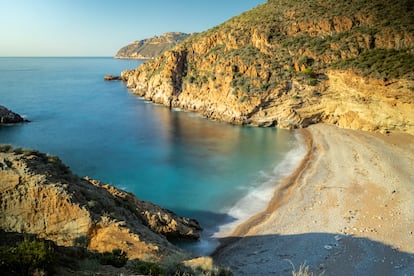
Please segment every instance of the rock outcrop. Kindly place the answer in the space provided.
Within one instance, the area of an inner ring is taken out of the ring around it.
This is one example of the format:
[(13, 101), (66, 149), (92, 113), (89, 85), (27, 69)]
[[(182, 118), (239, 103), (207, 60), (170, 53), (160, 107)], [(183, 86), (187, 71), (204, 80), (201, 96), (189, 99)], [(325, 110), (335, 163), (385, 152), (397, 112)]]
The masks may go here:
[(115, 56), (115, 58), (122, 59), (151, 59), (159, 55), (165, 51), (170, 49), (190, 36), (190, 34), (183, 33), (179, 32), (169, 32), (158, 36), (137, 41), (134, 42), (120, 49)]
[(116, 81), (121, 80), (123, 79), (119, 76), (111, 75), (105, 75), (104, 78), (105, 81)]
[(148, 100), (169, 106), (197, 112), (208, 118), (232, 123), (289, 128), (305, 127), (310, 124), (321, 122), (333, 124), (347, 128), (381, 131), (401, 131), (414, 134), (414, 69), (414, 21), (411, 2), (406, 0), (380, 1), (305, 0), (301, 1), (270, 1), (205, 32), (195, 35), (156, 58), (146, 62), (136, 69), (122, 72), (122, 77), (132, 91)]
[(35, 234), (39, 237), (54, 241), (59, 246), (82, 246), (94, 251), (103, 252), (119, 249), (127, 252), (129, 258), (149, 259), (156, 261), (182, 252), (168, 241), (176, 239), (194, 240), (198, 239), (201, 228), (195, 220), (177, 216), (172, 212), (148, 202), (138, 200), (134, 195), (111, 186), (89, 178), (80, 178), (73, 174), (58, 158), (43, 154), (35, 151), (16, 149), (2, 145), (0, 151), (0, 227), (3, 231)]
[(3, 124), (11, 124), (27, 122), (29, 121), (25, 119), (18, 114), (13, 112), (5, 107), (0, 105), (0, 125)]

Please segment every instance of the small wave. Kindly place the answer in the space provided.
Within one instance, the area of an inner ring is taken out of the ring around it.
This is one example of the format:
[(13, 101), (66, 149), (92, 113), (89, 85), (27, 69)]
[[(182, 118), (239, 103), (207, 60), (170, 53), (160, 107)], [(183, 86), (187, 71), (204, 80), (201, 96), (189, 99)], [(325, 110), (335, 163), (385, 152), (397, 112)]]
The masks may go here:
[[(264, 180), (262, 184), (251, 189), (246, 196), (241, 199), (232, 207), (225, 212), (230, 216), (236, 219), (233, 222), (220, 226), (218, 231), (212, 236), (217, 237), (223, 237), (229, 235), (239, 225), (255, 214), (259, 213), (265, 209), (270, 201), (274, 193), (275, 186), (280, 184), (283, 179), (293, 173), (293, 172), (300, 162), (304, 157), (306, 153), (306, 147), (302, 137), (297, 133), (295, 137), (297, 141), (297, 147), (288, 152), (283, 160), (275, 167), (270, 175), (265, 175)], [(261, 172), (262, 176), (265, 173)]]
[(39, 71), (35, 69), (26, 68), (28, 69), (24, 68), (20, 68), (16, 69), (0, 69), (0, 72), (30, 72)]

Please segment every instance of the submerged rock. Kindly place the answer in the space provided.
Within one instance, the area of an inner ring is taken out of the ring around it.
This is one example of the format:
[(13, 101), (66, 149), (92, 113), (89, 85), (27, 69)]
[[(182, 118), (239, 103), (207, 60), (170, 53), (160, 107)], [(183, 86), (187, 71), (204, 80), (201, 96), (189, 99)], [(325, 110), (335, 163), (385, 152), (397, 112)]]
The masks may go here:
[(73, 174), (58, 158), (34, 151), (28, 150), (16, 149), (4, 144), (0, 149), (0, 229), (9, 232), (30, 233), (55, 242), (58, 246), (82, 246), (94, 251), (103, 252), (119, 249), (125, 251), (130, 259), (136, 258), (154, 260), (160, 260), (183, 252), (168, 241), (175, 239), (194, 240), (198, 239), (201, 228), (196, 220), (180, 217), (170, 211), (151, 203), (139, 200), (132, 194), (90, 178), (81, 178)]
[(3, 124), (13, 124), (18, 123), (29, 122), (29, 121), (25, 119), (18, 114), (13, 112), (5, 107), (0, 105), (0, 125)]

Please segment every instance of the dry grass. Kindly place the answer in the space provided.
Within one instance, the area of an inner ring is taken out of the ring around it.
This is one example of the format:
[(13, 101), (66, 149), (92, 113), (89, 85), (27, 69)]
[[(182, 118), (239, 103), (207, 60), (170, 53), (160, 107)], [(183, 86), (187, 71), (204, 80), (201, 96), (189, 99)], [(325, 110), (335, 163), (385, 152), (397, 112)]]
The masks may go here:
[[(317, 275), (309, 270), (309, 266), (306, 265), (306, 263), (300, 264), (300, 265), (297, 271), (296, 268), (294, 264), (289, 260), (289, 261), (291, 264), (293, 269), (292, 272), (292, 276), (315, 276)], [(318, 276), (320, 276), (324, 275), (323, 271), (322, 273), (318, 274)]]

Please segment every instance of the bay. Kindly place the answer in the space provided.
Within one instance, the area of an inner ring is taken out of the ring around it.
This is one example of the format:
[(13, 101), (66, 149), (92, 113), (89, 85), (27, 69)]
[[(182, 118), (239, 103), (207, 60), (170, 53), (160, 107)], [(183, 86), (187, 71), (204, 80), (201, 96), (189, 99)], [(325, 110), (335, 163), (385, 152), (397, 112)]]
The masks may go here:
[(293, 132), (274, 128), (257, 128), (234, 126), (228, 124), (210, 121), (192, 113), (174, 110), (147, 102), (131, 93), (122, 82), (107, 82), (102, 79), (107, 74), (119, 75), (122, 70), (136, 67), (143, 61), (131, 60), (117, 60), (110, 58), (69, 58), (48, 57), (44, 58), (0, 58), (0, 104), (26, 117), (32, 123), (0, 127), (0, 142), (26, 148), (32, 148), (58, 156), (79, 176), (89, 176), (134, 193), (140, 199), (151, 201), (172, 210), (181, 215), (197, 218), (205, 229), (202, 243), (189, 245), (190, 249), (200, 253), (205, 253), (214, 247), (211, 237), (223, 224), (245, 218), (265, 207), (275, 186), (282, 177), (291, 172), (303, 153), (303, 147)]

